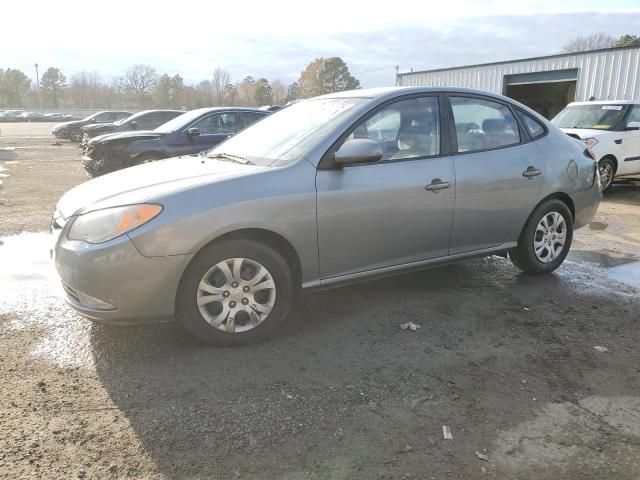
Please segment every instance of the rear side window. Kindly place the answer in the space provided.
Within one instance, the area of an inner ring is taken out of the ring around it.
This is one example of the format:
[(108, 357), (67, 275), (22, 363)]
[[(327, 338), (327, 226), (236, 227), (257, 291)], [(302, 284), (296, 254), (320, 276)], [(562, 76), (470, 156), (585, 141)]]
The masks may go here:
[(524, 125), (532, 139), (539, 137), (544, 134), (545, 130), (543, 126), (536, 120), (527, 114), (517, 109), (517, 113), (521, 121)]
[(241, 112), (241, 122), (240, 129), (245, 128), (259, 120), (265, 117), (265, 115), (261, 113), (245, 112)]
[(458, 152), (463, 153), (495, 149), (514, 145), (520, 143), (520, 136), (517, 123), (509, 108), (499, 103), (482, 99), (465, 97), (450, 97), (455, 124), (458, 147)]

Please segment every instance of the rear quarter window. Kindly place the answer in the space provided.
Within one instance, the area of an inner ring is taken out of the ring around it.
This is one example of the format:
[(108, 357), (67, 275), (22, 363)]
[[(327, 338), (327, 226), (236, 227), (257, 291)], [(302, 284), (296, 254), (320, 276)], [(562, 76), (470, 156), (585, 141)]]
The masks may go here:
[(537, 138), (541, 136), (545, 133), (545, 129), (543, 125), (529, 115), (517, 109), (517, 114), (532, 139)]

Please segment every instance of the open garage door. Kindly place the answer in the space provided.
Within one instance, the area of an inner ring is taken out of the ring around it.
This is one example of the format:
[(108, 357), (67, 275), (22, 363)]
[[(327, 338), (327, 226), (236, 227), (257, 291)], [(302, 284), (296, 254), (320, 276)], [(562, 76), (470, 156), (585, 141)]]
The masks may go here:
[(550, 120), (569, 103), (574, 101), (575, 97), (578, 69), (569, 69), (567, 70), (558, 70), (510, 75), (506, 75), (504, 79), (504, 94), (528, 106)]

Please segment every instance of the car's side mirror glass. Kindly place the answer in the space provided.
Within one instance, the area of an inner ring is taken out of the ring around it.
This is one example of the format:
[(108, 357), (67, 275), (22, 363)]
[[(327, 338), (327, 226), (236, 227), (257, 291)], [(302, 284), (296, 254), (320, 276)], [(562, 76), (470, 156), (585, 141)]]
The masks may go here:
[(368, 139), (355, 139), (344, 142), (334, 155), (334, 163), (338, 166), (361, 163), (370, 163), (379, 161), (383, 156), (383, 151), (381, 146), (378, 142)]
[(640, 130), (640, 122), (636, 121), (632, 121), (634, 122), (629, 122), (625, 128), (625, 130), (629, 130), (627, 131), (634, 130)]
[(196, 137), (200, 135), (200, 130), (201, 129), (192, 127), (192, 128), (187, 129), (187, 131), (186, 132), (189, 137)]

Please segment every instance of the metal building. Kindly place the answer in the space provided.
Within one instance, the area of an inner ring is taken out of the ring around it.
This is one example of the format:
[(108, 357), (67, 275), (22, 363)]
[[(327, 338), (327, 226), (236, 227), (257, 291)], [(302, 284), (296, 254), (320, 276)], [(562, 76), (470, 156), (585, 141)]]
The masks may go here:
[(640, 100), (640, 46), (613, 48), (508, 61), (397, 74), (397, 84), (401, 86), (453, 86), (473, 88), (506, 95), (527, 105), (548, 118), (552, 118), (570, 101), (586, 101), (593, 97), (598, 100)]

